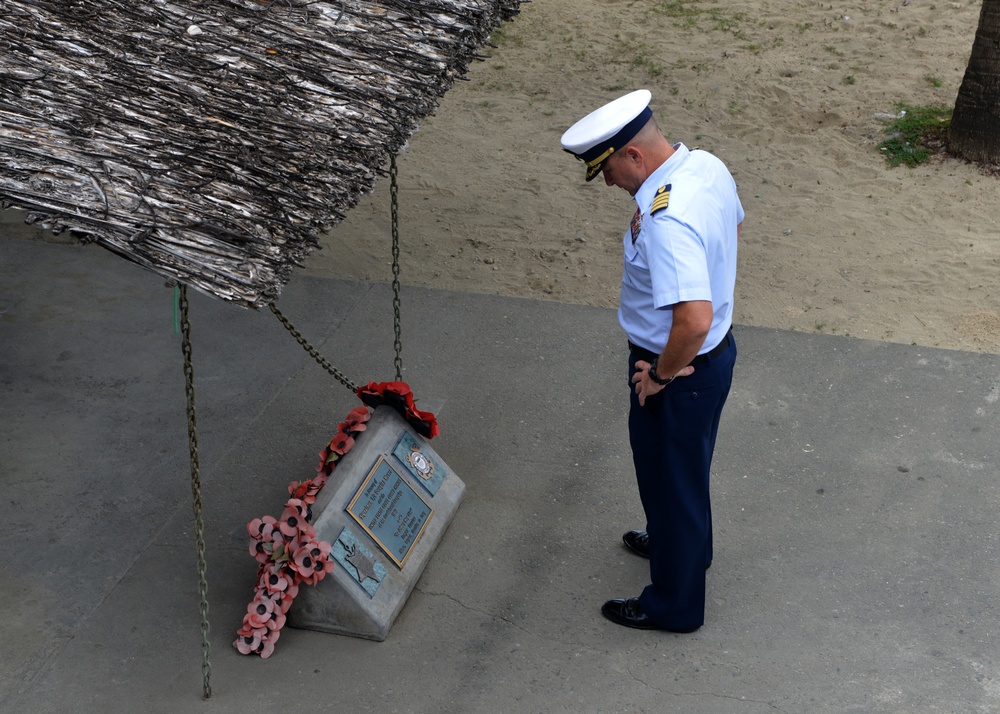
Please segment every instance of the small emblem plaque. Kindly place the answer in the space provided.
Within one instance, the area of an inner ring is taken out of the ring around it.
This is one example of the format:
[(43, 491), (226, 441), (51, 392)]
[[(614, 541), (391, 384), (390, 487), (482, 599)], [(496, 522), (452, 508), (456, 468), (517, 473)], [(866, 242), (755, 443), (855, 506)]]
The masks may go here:
[(410, 433), (404, 432), (392, 453), (414, 477), (432, 496), (436, 494), (444, 479), (445, 469), (439, 467), (435, 459), (426, 447), (422, 447)]

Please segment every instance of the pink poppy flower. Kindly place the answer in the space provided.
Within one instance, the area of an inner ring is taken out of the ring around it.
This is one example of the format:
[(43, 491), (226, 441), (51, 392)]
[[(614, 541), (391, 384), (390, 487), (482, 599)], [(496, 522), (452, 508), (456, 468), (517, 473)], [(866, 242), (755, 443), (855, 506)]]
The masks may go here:
[(315, 580), (313, 584), (317, 583), (321, 580), (328, 574), (334, 570), (335, 566), (335, 562), (329, 559), (322, 562), (322, 567), (316, 571)]
[(297, 498), (289, 498), (286, 502), (282, 515), (282, 519), (286, 519), (291, 516), (295, 516), (305, 520), (308, 514), (308, 509), (307, 505)]
[(294, 596), (289, 595), (289, 591), (268, 593), (261, 596), (261, 600), (265, 598), (271, 601), (273, 605), (273, 609), (270, 620), (265, 623), (265, 627), (269, 629), (274, 629), (278, 621), (282, 623), (279, 627), (283, 626), (284, 619), (279, 617), (287, 614), (294, 600)]
[(294, 552), (290, 565), (295, 570), (297, 574), (303, 578), (311, 576), (315, 569), (315, 562), (311, 553), (311, 549), (307, 545), (301, 547)]
[(295, 598), (289, 595), (287, 590), (280, 593), (273, 593), (272, 598), (275, 609), (272, 618), (277, 618), (278, 615), (286, 615)]
[(281, 629), (286, 624), (286, 614), (277, 609), (273, 614), (271, 619), (267, 623), (267, 628), (269, 632), (275, 632)]
[(262, 645), (259, 654), (262, 659), (267, 659), (273, 654), (275, 645), (280, 633), (279, 631), (271, 631), (262, 641)]
[(308, 506), (299, 499), (293, 498), (287, 501), (280, 521), (278, 521), (278, 528), (282, 534), (286, 539), (295, 537), (299, 532), (300, 526), (307, 525), (306, 520), (308, 512)]
[(310, 584), (314, 583), (312, 579), (317, 569), (323, 568), (320, 560), (323, 556), (322, 551), (315, 542), (311, 542), (305, 544), (294, 552), (292, 559), (292, 565), (300, 577), (301, 581)]
[(271, 555), (269, 559), (277, 562), (281, 560), (285, 547), (283, 537), (279, 530), (275, 534), (276, 540), (264, 545), (265, 550)]
[(255, 598), (248, 606), (245, 621), (247, 625), (255, 629), (265, 627), (267, 622), (271, 617), (274, 610), (274, 602), (267, 598)]
[(256, 518), (250, 521), (247, 526), (248, 532), (251, 537), (260, 540), (268, 540), (271, 532), (276, 524), (276, 519), (270, 516), (264, 516), (261, 518)]
[(261, 578), (262, 584), (269, 593), (283, 592), (291, 585), (292, 579), (287, 575), (283, 566), (279, 564), (272, 564), (265, 567)]
[(329, 559), (331, 547), (329, 543), (321, 541), (313, 541), (296, 550), (293, 556), (293, 565), (303, 582), (310, 584), (315, 584), (325, 576), (327, 572), (331, 572), (334, 564)]
[(252, 636), (256, 635), (258, 639), (263, 636), (266, 632), (266, 628), (262, 628), (256, 629), (250, 627), (244, 623), (243, 626), (236, 633), (241, 636)]
[(243, 634), (244, 630), (242, 628), (238, 633), (238, 637), (233, 643), (235, 648), (242, 654), (247, 655), (258, 652), (261, 648), (262, 644), (261, 640), (262, 635), (256, 633), (259, 631), (248, 631), (250, 634)]
[(303, 544), (315, 539), (316, 532), (314, 526), (305, 521), (299, 521), (297, 535), (287, 540), (286, 548), (292, 552), (298, 549)]
[(264, 564), (270, 561), (271, 555), (265, 543), (255, 540), (251, 540), (249, 544), (249, 552), (259, 563)]

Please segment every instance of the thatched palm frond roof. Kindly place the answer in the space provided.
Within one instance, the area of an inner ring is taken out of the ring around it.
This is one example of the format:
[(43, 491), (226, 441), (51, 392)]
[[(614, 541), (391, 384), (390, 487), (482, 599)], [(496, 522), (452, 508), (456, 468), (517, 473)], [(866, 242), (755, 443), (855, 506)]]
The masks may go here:
[(439, 98), (465, 70), (496, 25), (516, 13), (519, 0), (351, 0), (347, 1), (261, 0), (5, 0), (0, 18), (0, 198), (4, 206), (22, 209), (54, 231), (73, 230), (138, 264), (227, 300), (258, 307), (275, 299), (294, 266), (318, 245), (318, 234), (338, 223), (362, 194), (372, 190), (378, 171), (435, 108)]

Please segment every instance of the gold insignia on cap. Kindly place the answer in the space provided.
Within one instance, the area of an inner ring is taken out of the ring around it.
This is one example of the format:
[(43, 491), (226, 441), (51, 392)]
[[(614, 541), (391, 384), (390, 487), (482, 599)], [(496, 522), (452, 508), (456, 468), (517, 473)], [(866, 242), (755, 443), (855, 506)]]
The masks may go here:
[(650, 208), (649, 215), (652, 215), (659, 211), (668, 207), (671, 187), (671, 183), (657, 189), (655, 196)]
[(615, 149), (614, 147), (609, 147), (607, 151), (606, 151), (596, 158), (586, 163), (588, 167), (592, 168), (600, 166), (603, 162), (609, 158), (612, 153), (614, 153)]

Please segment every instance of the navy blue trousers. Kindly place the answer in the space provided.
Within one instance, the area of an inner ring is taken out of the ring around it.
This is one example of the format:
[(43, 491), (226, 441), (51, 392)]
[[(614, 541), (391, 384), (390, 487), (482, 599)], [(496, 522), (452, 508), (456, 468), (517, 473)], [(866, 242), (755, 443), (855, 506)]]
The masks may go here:
[(631, 404), (629, 415), (629, 433), (639, 493), (647, 521), (646, 528), (649, 535), (651, 584), (646, 587), (639, 598), (644, 612), (662, 627), (677, 629), (700, 627), (704, 622), (706, 582), (705, 571), (712, 561), (712, 524), (709, 485), (711, 464), (721, 414), (730, 390), (737, 351), (734, 337), (730, 336), (730, 345), (723, 353), (706, 364), (696, 366), (696, 371), (688, 377), (680, 377), (640, 406), (631, 381), (637, 357), (631, 354), (629, 365)]

